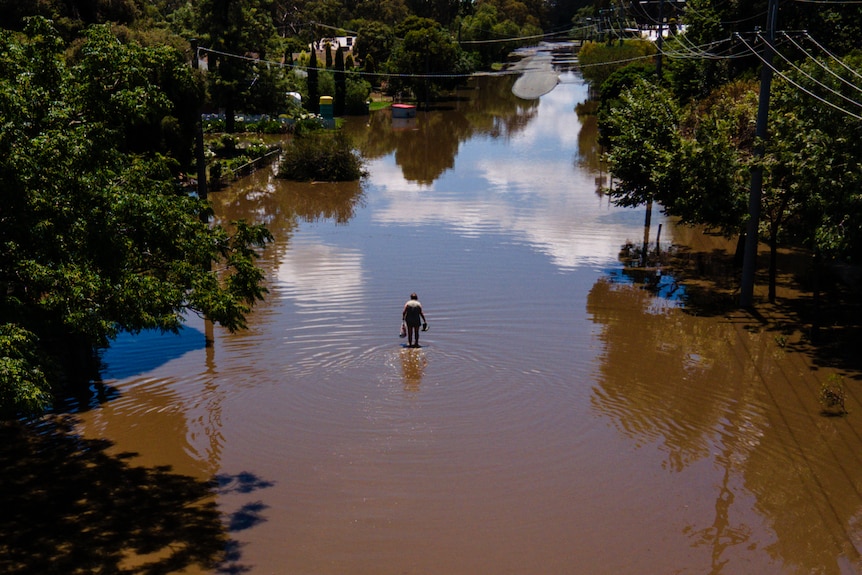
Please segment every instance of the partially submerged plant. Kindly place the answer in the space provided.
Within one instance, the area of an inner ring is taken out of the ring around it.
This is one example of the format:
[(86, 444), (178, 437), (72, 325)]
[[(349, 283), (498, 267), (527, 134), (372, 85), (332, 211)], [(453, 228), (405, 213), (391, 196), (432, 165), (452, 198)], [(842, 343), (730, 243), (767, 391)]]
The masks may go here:
[(837, 374), (830, 374), (825, 381), (821, 383), (819, 399), (825, 415), (844, 415), (848, 413), (845, 406), (845, 392), (843, 382), (843, 378)]

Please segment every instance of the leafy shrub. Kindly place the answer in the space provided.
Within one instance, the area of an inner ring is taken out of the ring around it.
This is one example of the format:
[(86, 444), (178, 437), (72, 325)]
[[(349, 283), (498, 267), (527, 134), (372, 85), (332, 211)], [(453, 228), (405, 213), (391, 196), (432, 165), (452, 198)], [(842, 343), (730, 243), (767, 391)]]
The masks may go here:
[(347, 76), (345, 100), (345, 113), (348, 115), (363, 115), (368, 113), (368, 100), (372, 90), (371, 84), (367, 81), (352, 75)]
[(586, 42), (579, 51), (578, 58), (584, 78), (594, 87), (598, 87), (616, 71), (635, 61), (644, 61), (656, 53), (656, 48), (652, 42), (640, 39), (630, 39), (611, 43)]
[(295, 136), (291, 145), (287, 147), (279, 168), (279, 177), (300, 181), (351, 181), (360, 179), (364, 174), (362, 160), (354, 150), (350, 139), (342, 132), (318, 131)]

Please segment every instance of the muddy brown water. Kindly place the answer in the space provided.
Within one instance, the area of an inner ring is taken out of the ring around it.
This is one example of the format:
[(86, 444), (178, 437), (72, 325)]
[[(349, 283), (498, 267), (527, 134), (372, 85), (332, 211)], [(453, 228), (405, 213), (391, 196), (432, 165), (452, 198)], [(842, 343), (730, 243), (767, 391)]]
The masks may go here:
[[(232, 335), (216, 327), (214, 347), (203, 347), (203, 322), (193, 317), (182, 335), (122, 337), (104, 356), (107, 398), (76, 415), (82, 436), (112, 441), (111, 453), (134, 453), (129, 464), (220, 482), (214, 492), (232, 554), (217, 568), (189, 567), (191, 573), (356, 575), (856, 573), (862, 565), (862, 411), (851, 386), (846, 417), (821, 416), (818, 387), (829, 372), (739, 311), (701, 317), (686, 307), (687, 287), (671, 275), (652, 271), (650, 291), (619, 260), (621, 245), (643, 241), (644, 210), (614, 208), (596, 189), (603, 175), (591, 119), (579, 119), (573, 108), (588, 95), (578, 75), (565, 72), (560, 85), (537, 101), (520, 100), (511, 94), (512, 78), (477, 78), (453, 101), (398, 124), (385, 111), (351, 120), (347, 127), (366, 157), (368, 176), (361, 184), (299, 184), (276, 179), (265, 169), (213, 195), (216, 219), (266, 222), (276, 238), (261, 258), (270, 295), (250, 316), (248, 330)], [(397, 336), (402, 304), (416, 290), (430, 322), (419, 349), (405, 349)], [(654, 212), (650, 241), (662, 224), (659, 250), (684, 242), (708, 253), (716, 239), (678, 228)], [(158, 557), (136, 550), (130, 564)]]

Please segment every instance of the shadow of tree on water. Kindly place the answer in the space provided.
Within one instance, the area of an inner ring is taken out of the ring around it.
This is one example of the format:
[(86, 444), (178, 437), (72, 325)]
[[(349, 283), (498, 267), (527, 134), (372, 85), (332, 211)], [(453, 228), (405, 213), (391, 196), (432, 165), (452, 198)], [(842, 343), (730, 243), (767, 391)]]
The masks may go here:
[[(138, 467), (129, 462), (136, 454), (108, 454), (111, 441), (83, 438), (74, 432), (72, 416), (58, 416), (35, 423), (10, 422), (0, 424), (0, 572), (9, 575), (68, 575), (102, 573), (125, 575), (166, 575), (194, 567), (224, 573), (241, 573), (249, 569), (241, 564), (240, 545), (228, 537), (231, 526), (247, 528), (264, 520), (259, 513), (265, 507), (259, 502), (226, 519), (219, 513), (215, 498), (220, 480), (205, 481), (172, 472), (169, 467)], [(248, 473), (244, 484), (260, 487), (269, 485)]]

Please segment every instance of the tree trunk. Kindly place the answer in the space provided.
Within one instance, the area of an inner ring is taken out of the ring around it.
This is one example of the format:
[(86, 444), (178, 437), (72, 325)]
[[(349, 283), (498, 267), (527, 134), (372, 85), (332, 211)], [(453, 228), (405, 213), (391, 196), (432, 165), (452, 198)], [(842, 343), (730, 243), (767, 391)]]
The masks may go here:
[(812, 322), (810, 335), (812, 343), (816, 343), (819, 339), (820, 325), (820, 302), (821, 298), (820, 289), (821, 285), (820, 280), (822, 272), (822, 258), (819, 248), (815, 247), (813, 258), (812, 298)]
[(769, 303), (774, 304), (776, 300), (777, 257), (777, 227), (775, 227), (771, 230), (769, 244), (770, 253), (769, 257), (768, 286), (768, 299)]

